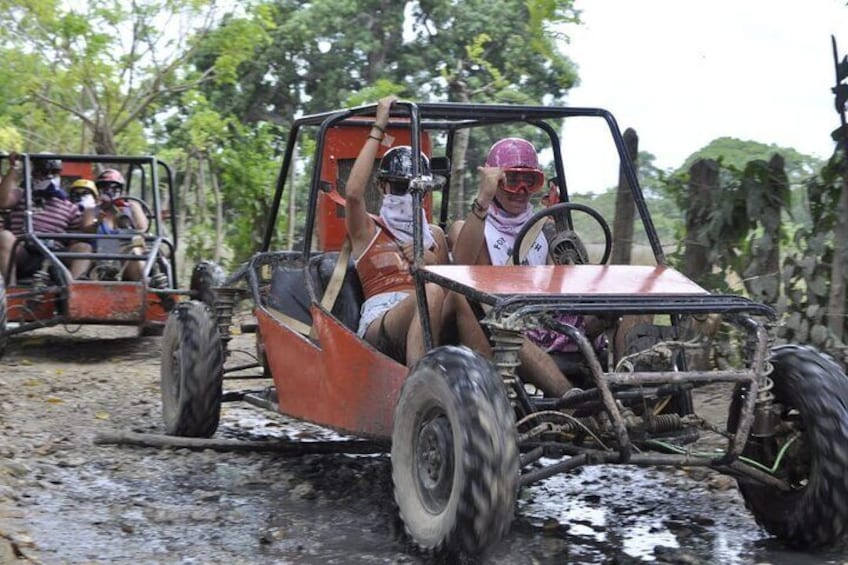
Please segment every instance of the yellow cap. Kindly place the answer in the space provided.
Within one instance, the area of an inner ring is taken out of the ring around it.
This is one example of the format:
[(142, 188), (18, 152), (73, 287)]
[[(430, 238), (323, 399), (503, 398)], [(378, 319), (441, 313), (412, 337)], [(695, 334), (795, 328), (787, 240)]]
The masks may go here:
[(80, 179), (75, 180), (70, 186), (68, 191), (72, 193), (82, 191), (89, 191), (93, 194), (95, 198), (99, 198), (99, 191), (96, 186), (96, 185), (92, 180), (80, 178)]

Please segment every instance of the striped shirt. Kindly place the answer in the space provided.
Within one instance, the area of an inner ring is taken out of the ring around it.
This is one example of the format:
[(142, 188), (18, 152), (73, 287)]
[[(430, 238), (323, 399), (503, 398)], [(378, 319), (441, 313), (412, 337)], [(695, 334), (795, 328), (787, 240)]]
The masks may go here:
[[(44, 233), (62, 233), (68, 231), (79, 231), (82, 226), (82, 214), (77, 205), (69, 201), (58, 198), (49, 198), (44, 200), (42, 206), (33, 205), (33, 231)], [(16, 235), (21, 235), (25, 233), (25, 206), (23, 198), (9, 215), (6, 228)]]

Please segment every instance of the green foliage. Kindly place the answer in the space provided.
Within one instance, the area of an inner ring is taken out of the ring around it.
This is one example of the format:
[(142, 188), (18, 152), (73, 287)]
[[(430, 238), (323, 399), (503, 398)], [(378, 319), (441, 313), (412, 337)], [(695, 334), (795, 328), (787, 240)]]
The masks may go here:
[[(811, 223), (797, 227), (794, 236), (795, 249), (784, 258), (782, 268), (783, 294), (777, 310), (784, 315), (785, 323), (779, 327), (779, 336), (784, 339), (797, 342), (811, 342), (820, 347), (842, 347), (844, 356), (846, 350), (844, 344), (835, 344), (828, 330), (829, 293), (834, 255), (834, 228), (840, 219), (838, 205), (841, 193), (845, 189), (846, 165), (844, 153), (838, 150), (815, 177), (810, 178), (807, 184), (807, 190)], [(848, 328), (848, 321), (844, 321), (844, 333)]]
[(801, 185), (823, 165), (821, 160), (811, 156), (802, 154), (791, 148), (785, 148), (772, 144), (765, 144), (753, 141), (745, 141), (730, 137), (722, 137), (711, 141), (708, 145), (689, 156), (677, 170), (678, 173), (686, 171), (699, 159), (709, 159), (720, 160), (725, 166), (743, 170), (749, 162), (757, 160), (768, 161), (774, 153), (781, 154), (785, 161), (785, 168), (790, 181), (793, 186)]
[[(0, 5), (0, 60), (4, 60), (6, 82), (16, 85), (3, 93), (17, 100), (18, 109), (7, 114), (17, 128), (24, 132), (28, 150), (115, 153), (133, 152), (150, 141), (138, 126), (140, 121), (153, 118), (164, 98), (191, 88), (215, 75), (215, 67), (204, 75), (191, 72), (184, 64), (195, 48), (189, 30), (199, 34), (217, 19), (214, 0), (144, 0), (128, 4), (112, 0), (93, 0), (83, 3), (61, 3), (48, 0), (34, 0), (24, 3), (1, 0)], [(251, 56), (250, 44), (263, 38), (254, 30), (241, 28), (241, 34), (229, 37), (215, 60), (221, 63), (220, 75), (226, 79), (241, 60)]]

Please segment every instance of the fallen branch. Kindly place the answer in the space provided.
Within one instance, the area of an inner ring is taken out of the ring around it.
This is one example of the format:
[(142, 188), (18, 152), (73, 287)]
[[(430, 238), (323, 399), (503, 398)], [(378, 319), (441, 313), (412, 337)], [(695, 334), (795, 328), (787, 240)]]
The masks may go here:
[(239, 440), (197, 438), (130, 432), (105, 432), (97, 435), (93, 442), (98, 445), (112, 444), (164, 448), (181, 448), (197, 450), (211, 449), (216, 451), (255, 452), (270, 452), (296, 455), (337, 453), (364, 454), (387, 453), (390, 449), (389, 442), (366, 440), (298, 441), (284, 440), (253, 441)]

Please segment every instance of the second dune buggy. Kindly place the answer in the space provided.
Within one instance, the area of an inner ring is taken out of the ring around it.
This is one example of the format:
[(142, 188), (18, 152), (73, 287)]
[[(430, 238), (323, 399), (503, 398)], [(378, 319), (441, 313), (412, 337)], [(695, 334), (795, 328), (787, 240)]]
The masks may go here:
[[(136, 326), (142, 334), (160, 334), (170, 309), (190, 292), (178, 290), (176, 275), (176, 253), (177, 229), (172, 172), (166, 164), (154, 157), (53, 154), (25, 154), (21, 156), (23, 185), (24, 233), (16, 237), (11, 256), (15, 258), (18, 248), (24, 248), (41, 266), (34, 271), (12, 279), (12, 264), (0, 277), (0, 355), (11, 336), (49, 326), (85, 324)], [(134, 200), (139, 204), (149, 224), (146, 230), (121, 229), (113, 233), (87, 233), (75, 232), (47, 233), (35, 231), (31, 215), (39, 204), (34, 194), (31, 170), (47, 160), (61, 164), (61, 184), (66, 193), (73, 182), (79, 179), (93, 180), (104, 169), (122, 170), (126, 182), (121, 198), (126, 201)], [(141, 264), (139, 280), (123, 280), (120, 269), (130, 259)], [(73, 277), (68, 265), (75, 260), (91, 261), (91, 268), (81, 277)], [(69, 249), (72, 242), (87, 242), (93, 250), (82, 252)], [(130, 243), (144, 250), (138, 254), (130, 253), (127, 249)], [(6, 210), (4, 214), (8, 220), (11, 211)]]

